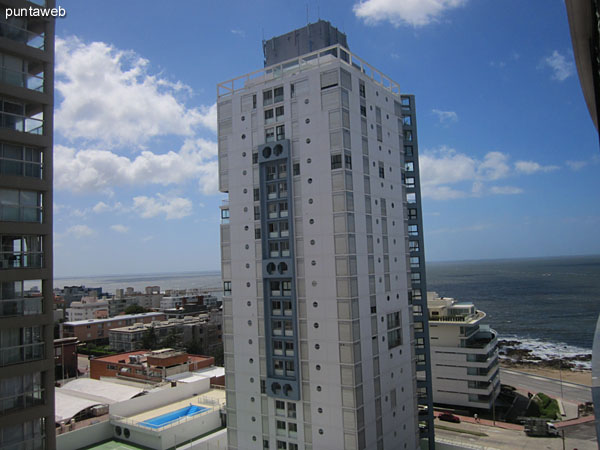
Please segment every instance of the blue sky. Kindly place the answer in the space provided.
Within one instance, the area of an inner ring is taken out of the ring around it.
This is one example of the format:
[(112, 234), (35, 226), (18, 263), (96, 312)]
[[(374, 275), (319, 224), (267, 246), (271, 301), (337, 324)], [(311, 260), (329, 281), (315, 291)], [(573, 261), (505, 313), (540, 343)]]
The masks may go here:
[(55, 276), (212, 270), (220, 268), (218, 206), (225, 195), (217, 193), (215, 84), (260, 68), (263, 60), (261, 41), (302, 26), (308, 20), (327, 19), (347, 34), (350, 49), (399, 83), (403, 92), (416, 94), (427, 259), (431, 261), (587, 254), (600, 254), (600, 155), (597, 135), (586, 108), (575, 69), (564, 3), (560, 0), (385, 0), (308, 2), (272, 1), (237, 2), (159, 1), (59, 0), (68, 17), (57, 20), (55, 140)]

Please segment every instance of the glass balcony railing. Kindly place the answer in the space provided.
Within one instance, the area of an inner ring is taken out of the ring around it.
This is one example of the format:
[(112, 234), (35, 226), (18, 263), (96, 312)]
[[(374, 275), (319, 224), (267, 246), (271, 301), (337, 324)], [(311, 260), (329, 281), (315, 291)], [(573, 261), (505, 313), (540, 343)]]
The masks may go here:
[[(12, 24), (3, 20), (0, 23), (0, 36), (14, 41), (19, 42), (40, 50), (44, 50), (45, 40), (44, 33), (35, 33), (30, 31), (15, 24)], [(38, 0), (33, 2), (36, 3), (43, 0)], [(45, 0), (42, 2), (45, 3)]]
[(0, 316), (4, 317), (43, 314), (43, 297), (32, 297), (30, 298), (22, 298), (4, 299), (0, 300)]
[(7, 68), (0, 68), (0, 81), (14, 86), (21, 87), (40, 92), (43, 92), (44, 88), (44, 78), (38, 75), (34, 75), (24, 72), (14, 70)]
[(0, 113), (0, 127), (30, 134), (41, 135), (43, 134), (43, 125), (44, 123), (42, 119), (35, 117), (30, 117), (4, 112)]
[(44, 350), (45, 342), (39, 342), (37, 343), (27, 344), (18, 346), (6, 347), (0, 348), (0, 365), (1, 367), (13, 364), (42, 359), (44, 355)]
[(26, 206), (6, 205), (0, 204), (0, 220), (3, 221), (28, 222), (33, 223), (42, 223), (42, 208), (34, 206)]
[(43, 252), (0, 252), (0, 269), (34, 268), (43, 268)]

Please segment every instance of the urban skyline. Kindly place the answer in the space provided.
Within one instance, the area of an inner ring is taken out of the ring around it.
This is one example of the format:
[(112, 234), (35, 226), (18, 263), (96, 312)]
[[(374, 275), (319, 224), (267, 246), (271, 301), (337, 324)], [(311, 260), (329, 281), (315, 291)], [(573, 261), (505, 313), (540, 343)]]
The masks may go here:
[[(402, 90), (417, 94), (426, 250), (429, 261), (600, 253), (594, 232), (600, 220), (599, 206), (593, 200), (599, 186), (597, 136), (584, 103), (573, 62), (564, 2), (507, 3), (463, 1), (456, 7), (435, 11), (391, 9), (385, 2), (368, 2), (354, 9), (346, 3), (308, 4), (310, 22), (320, 15), (348, 34), (350, 48), (400, 83)], [(241, 3), (226, 13), (219, 4), (202, 11), (199, 5), (183, 2), (162, 14), (160, 24), (151, 18), (159, 14), (160, 6), (132, 2), (110, 10), (105, 2), (63, 2), (68, 17), (57, 20), (57, 70), (56, 161), (55, 226), (55, 272), (58, 277), (125, 272), (166, 272), (217, 269), (219, 260), (217, 207), (223, 197), (216, 192), (215, 84), (227, 78), (253, 70), (261, 55), (260, 41), (302, 25), (306, 18), (306, 4), (290, 8), (269, 2), (255, 9)], [(131, 28), (128, 18), (136, 13), (136, 26)], [(247, 57), (229, 58), (232, 50)], [(158, 26), (167, 32), (151, 33)], [(497, 27), (485, 26), (492, 18)]]

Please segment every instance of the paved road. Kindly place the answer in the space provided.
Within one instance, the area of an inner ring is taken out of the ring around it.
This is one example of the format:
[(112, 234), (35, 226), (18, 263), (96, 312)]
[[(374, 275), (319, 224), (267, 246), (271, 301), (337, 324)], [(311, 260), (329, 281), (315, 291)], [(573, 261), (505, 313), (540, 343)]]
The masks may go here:
[[(504, 450), (539, 450), (544, 449), (559, 450), (563, 448), (562, 439), (555, 437), (528, 437), (523, 431), (508, 430), (468, 423), (452, 424), (454, 423), (437, 422), (435, 431), (436, 441), (461, 444), (465, 448), (483, 450), (499, 449)], [(565, 436), (565, 449), (570, 450), (575, 448), (579, 450), (598, 450), (595, 439), (594, 424), (592, 423), (577, 425), (580, 428), (566, 429)], [(461, 430), (467, 430), (485, 433), (488, 436), (475, 436), (454, 431), (438, 429), (438, 425)]]
[(561, 381), (510, 369), (500, 369), (500, 378), (502, 383), (514, 386), (529, 391), (533, 393), (542, 392), (557, 398), (564, 398), (564, 400), (579, 403), (583, 403), (592, 400), (591, 389), (590, 387), (562, 381), (562, 394), (561, 391)]

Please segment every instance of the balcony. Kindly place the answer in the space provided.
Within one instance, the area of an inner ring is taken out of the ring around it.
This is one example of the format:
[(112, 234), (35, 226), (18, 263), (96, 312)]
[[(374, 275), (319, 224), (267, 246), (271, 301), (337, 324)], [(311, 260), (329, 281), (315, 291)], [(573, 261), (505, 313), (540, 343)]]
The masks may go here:
[(487, 326), (481, 326), (478, 332), (474, 334), (474, 336), (462, 342), (462, 346), (466, 348), (477, 349), (483, 349), (489, 347), (496, 346), (497, 340), (497, 332)]
[(0, 252), (0, 270), (27, 268), (43, 268), (43, 252)]
[(36, 114), (30, 117), (22, 114), (7, 112), (0, 112), (0, 127), (6, 129), (37, 135), (43, 135), (43, 126), (44, 122), (42, 113)]
[(3, 317), (20, 316), (42, 314), (43, 310), (43, 297), (32, 297), (30, 298), (22, 298), (4, 299), (0, 300), (0, 316)]
[(44, 341), (36, 343), (0, 348), (0, 367), (2, 367), (13, 364), (42, 359), (44, 356)]
[(2, 67), (0, 73), (0, 82), (2, 82), (14, 86), (21, 87), (39, 92), (44, 92), (44, 80), (43, 76), (15, 70), (6, 67)]
[[(44, 51), (45, 37), (44, 32), (36, 33), (7, 21), (2, 21), (0, 24), (0, 37), (6, 38), (17, 42), (25, 44), (30, 47)], [(42, 0), (34, 0), (33, 3), (40, 3)]]

